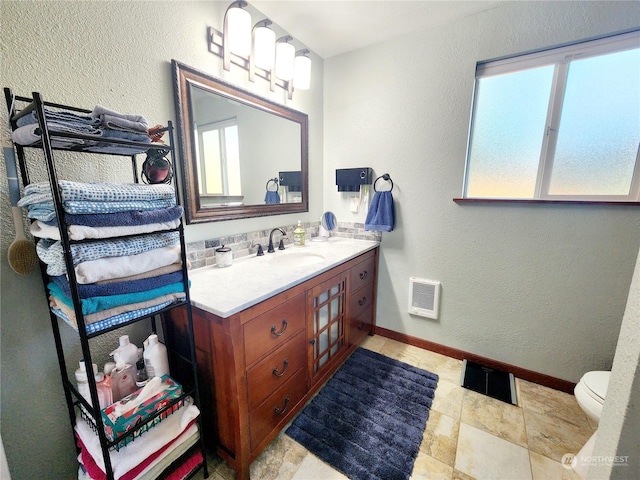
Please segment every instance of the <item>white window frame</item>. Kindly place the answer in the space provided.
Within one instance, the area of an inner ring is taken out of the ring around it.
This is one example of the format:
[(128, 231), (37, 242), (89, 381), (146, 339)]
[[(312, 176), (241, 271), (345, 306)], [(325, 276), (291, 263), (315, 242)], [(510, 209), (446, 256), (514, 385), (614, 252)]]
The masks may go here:
[[(630, 32), (526, 54), (478, 63), (476, 67), (476, 79), (474, 85), (471, 119), (468, 139), (463, 190), (463, 198), (473, 200), (563, 201), (574, 202), (616, 202), (633, 203), (640, 202), (640, 143), (636, 157), (635, 166), (628, 195), (552, 195), (548, 193), (550, 185), (565, 87), (571, 60), (581, 59), (628, 50), (640, 47), (640, 29)], [(476, 92), (479, 80), (486, 77), (541, 67), (555, 64), (554, 75), (539, 163), (534, 196), (529, 199), (498, 197), (492, 198), (467, 196), (468, 187), (473, 125), (477, 104)]]
[[(226, 141), (225, 129), (229, 127), (238, 127), (237, 118), (234, 117), (229, 119), (219, 121), (200, 125), (194, 125), (198, 144), (198, 148), (196, 152), (198, 162), (201, 174), (199, 176), (204, 183), (204, 191), (203, 195), (207, 196), (224, 198), (231, 197), (228, 175), (228, 155)], [(222, 181), (222, 192), (217, 194), (208, 193), (206, 187), (206, 172), (207, 166), (204, 158), (200, 158), (199, 152), (203, 151), (203, 134), (212, 131), (218, 131), (220, 154), (220, 174)]]

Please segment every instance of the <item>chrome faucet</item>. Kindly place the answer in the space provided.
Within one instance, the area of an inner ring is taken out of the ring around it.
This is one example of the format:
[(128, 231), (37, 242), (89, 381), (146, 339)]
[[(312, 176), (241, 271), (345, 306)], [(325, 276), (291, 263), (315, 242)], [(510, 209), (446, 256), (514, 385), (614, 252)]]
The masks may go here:
[[(275, 228), (270, 232), (269, 239), (268, 249), (267, 252), (270, 253), (274, 253), (275, 251), (273, 243), (273, 233), (277, 231), (281, 232), (283, 238), (286, 237), (286, 233), (283, 229), (278, 227), (279, 228)], [(278, 248), (279, 250), (283, 250), (285, 249), (283, 240), (281, 237)]]

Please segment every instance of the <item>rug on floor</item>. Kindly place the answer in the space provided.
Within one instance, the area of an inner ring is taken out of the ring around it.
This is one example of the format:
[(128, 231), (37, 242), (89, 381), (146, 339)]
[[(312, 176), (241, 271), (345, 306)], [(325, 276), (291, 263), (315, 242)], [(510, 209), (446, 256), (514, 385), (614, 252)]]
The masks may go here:
[(363, 348), (358, 348), (294, 420), (286, 431), (289, 436), (327, 463), (353, 480), (405, 480), (409, 479), (422, 440), (438, 379), (437, 375)]

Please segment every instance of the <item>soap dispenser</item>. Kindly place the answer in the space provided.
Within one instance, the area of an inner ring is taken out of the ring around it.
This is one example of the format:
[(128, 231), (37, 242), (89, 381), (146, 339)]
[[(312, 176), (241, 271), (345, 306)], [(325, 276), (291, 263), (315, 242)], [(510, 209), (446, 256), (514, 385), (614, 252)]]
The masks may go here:
[(300, 220), (298, 220), (298, 224), (296, 229), (295, 229), (293, 233), (294, 239), (294, 245), (299, 246), (303, 246), (305, 245), (305, 241), (306, 233), (302, 225)]

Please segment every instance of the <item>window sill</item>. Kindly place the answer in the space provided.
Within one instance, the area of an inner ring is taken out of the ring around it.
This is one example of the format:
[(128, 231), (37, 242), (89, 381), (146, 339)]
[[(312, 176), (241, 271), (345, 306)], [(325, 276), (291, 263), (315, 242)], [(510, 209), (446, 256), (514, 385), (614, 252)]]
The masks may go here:
[(604, 205), (627, 206), (640, 206), (640, 202), (634, 201), (605, 201), (583, 200), (555, 200), (533, 199), (509, 199), (487, 198), (453, 198), (453, 201), (460, 204), (471, 203), (503, 203), (512, 204), (516, 203), (523, 204), (561, 204), (584, 205)]

